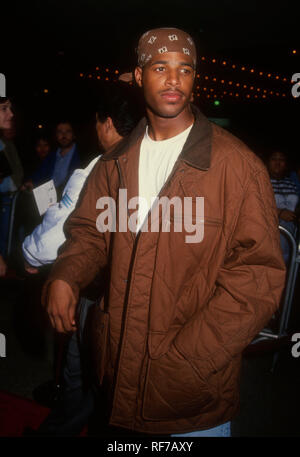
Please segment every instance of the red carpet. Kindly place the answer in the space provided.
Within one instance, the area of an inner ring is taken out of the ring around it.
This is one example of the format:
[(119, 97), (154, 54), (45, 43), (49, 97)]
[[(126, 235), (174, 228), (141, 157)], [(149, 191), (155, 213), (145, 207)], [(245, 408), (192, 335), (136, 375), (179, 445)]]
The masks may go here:
[(30, 400), (4, 391), (0, 391), (0, 437), (21, 437), (25, 428), (28, 427), (36, 429), (46, 417), (50, 410), (46, 407), (42, 406), (35, 402)]
[[(25, 429), (28, 428), (36, 430), (49, 413), (50, 409), (41, 405), (34, 401), (15, 395), (5, 391), (0, 391), (0, 437), (22, 437)], [(87, 435), (87, 425), (82, 431), (79, 436), (83, 437)]]

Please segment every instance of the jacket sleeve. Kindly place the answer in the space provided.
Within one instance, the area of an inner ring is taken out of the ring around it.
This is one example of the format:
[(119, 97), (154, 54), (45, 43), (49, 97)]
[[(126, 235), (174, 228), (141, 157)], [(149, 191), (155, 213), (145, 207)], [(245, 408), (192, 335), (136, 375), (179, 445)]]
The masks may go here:
[(44, 298), (49, 283), (57, 279), (65, 280), (71, 287), (76, 297), (79, 297), (79, 291), (87, 286), (105, 266), (107, 262), (107, 249), (105, 237), (103, 233), (99, 232), (96, 226), (97, 217), (99, 212), (96, 208), (97, 200), (102, 196), (108, 195), (105, 163), (99, 162), (92, 171), (80, 195), (77, 206), (65, 223), (64, 229), (66, 236), (66, 242), (63, 244), (61, 252), (53, 266), (48, 279), (43, 290), (43, 296)]
[(174, 343), (178, 351), (189, 359), (198, 359), (203, 369), (203, 375), (207, 376), (212, 372), (220, 370), (234, 357), (240, 355), (244, 349), (267, 323), (274, 312), (278, 308), (285, 281), (285, 267), (282, 256), (279, 239), (278, 221), (274, 196), (268, 175), (265, 169), (261, 170), (250, 178), (241, 200), (240, 207), (227, 243), (227, 250), (223, 264), (219, 270), (213, 294), (205, 307), (196, 312), (191, 319), (187, 321), (176, 337)]

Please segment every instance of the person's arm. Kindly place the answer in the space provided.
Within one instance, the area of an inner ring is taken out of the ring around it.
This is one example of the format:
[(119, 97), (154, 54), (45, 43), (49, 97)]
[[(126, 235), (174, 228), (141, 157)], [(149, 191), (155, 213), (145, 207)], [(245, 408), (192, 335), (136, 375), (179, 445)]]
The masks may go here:
[[(48, 209), (44, 215), (42, 223), (36, 227), (32, 233), (25, 238), (22, 246), (23, 254), (25, 261), (32, 266), (37, 268), (46, 264), (53, 263), (57, 257), (58, 250), (65, 240), (65, 236), (63, 230), (64, 223), (75, 207), (79, 196), (86, 179), (99, 157), (97, 157), (83, 170), (79, 169), (74, 171), (64, 189), (62, 200)], [(26, 262), (24, 268), (32, 274), (33, 270), (26, 268)]]
[(77, 207), (65, 224), (66, 241), (62, 247), (62, 251), (54, 264), (43, 290), (42, 301), (46, 308), (53, 326), (58, 332), (67, 332), (74, 329), (74, 313), (80, 290), (86, 287), (107, 264), (107, 247), (105, 235), (97, 230), (96, 223), (99, 212), (96, 207), (97, 200), (102, 196), (109, 195), (105, 166), (103, 162), (98, 164), (92, 172), (80, 197)]
[(188, 359), (198, 360), (204, 377), (209, 376), (212, 372), (220, 370), (233, 358), (240, 355), (245, 348), (268, 322), (274, 312), (278, 308), (285, 281), (285, 269), (280, 246), (277, 213), (272, 189), (267, 173), (263, 170), (252, 176), (246, 186), (245, 191), (239, 196), (241, 204), (235, 220), (234, 228), (227, 242), (228, 249), (224, 262), (218, 272), (213, 295), (204, 308), (200, 309), (184, 326), (177, 335), (174, 342), (176, 349)]

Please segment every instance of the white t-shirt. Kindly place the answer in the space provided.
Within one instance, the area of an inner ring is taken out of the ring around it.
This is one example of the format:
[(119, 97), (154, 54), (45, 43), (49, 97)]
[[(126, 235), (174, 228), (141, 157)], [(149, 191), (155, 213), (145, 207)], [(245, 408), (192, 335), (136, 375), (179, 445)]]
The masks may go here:
[(176, 136), (160, 141), (155, 141), (150, 138), (148, 134), (148, 126), (141, 144), (139, 162), (139, 196), (143, 199), (139, 201), (138, 222), (136, 231), (139, 231), (151, 207), (152, 202), (157, 196), (168, 178), (188, 136), (193, 124)]

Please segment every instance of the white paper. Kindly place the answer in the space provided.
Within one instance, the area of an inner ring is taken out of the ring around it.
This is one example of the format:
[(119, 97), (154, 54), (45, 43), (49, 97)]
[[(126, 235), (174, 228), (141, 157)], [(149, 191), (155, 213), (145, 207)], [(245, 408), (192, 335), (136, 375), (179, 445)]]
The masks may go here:
[(49, 207), (57, 202), (57, 196), (56, 191), (53, 180), (51, 180), (33, 189), (33, 192), (35, 199), (39, 212), (40, 215), (42, 215), (46, 212)]

